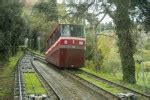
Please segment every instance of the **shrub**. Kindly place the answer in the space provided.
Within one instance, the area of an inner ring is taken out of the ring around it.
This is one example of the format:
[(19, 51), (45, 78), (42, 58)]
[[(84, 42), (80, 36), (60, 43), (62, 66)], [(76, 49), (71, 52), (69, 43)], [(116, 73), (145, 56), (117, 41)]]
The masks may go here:
[(148, 72), (149, 70), (150, 72), (150, 62), (144, 62), (144, 70)]
[(95, 67), (95, 65), (93, 61), (91, 60), (86, 60), (85, 63), (85, 67), (89, 68), (90, 69), (94, 69)]
[(120, 72), (121, 70), (121, 64), (119, 60), (113, 59), (106, 59), (108, 60), (104, 60), (102, 70), (103, 72), (112, 73)]

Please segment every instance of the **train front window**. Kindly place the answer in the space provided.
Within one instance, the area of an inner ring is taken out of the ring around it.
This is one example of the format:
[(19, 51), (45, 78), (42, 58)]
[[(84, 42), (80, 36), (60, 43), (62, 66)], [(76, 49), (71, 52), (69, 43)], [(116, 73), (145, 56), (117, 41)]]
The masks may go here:
[(62, 36), (71, 37), (69, 36), (76, 37), (84, 37), (84, 31), (83, 26), (79, 25), (68, 25), (64, 24), (66, 25), (62, 25), (61, 30), (61, 36)]
[(83, 37), (84, 36), (83, 27), (79, 25), (70, 25), (70, 30), (71, 36), (76, 37)]
[(64, 36), (65, 36), (69, 37), (70, 35), (70, 29), (69, 25), (62, 25), (62, 30), (61, 28), (62, 32), (61, 35)]

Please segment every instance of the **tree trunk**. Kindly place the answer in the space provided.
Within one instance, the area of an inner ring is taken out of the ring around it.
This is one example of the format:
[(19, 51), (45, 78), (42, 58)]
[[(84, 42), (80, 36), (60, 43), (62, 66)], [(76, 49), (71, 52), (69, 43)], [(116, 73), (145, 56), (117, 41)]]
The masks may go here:
[(118, 36), (119, 42), (118, 40), (119, 46), (120, 55), (121, 59), (123, 75), (123, 79), (124, 81), (132, 84), (136, 83), (135, 74), (135, 64), (133, 56), (134, 54), (134, 44), (131, 33), (131, 21), (130, 19), (128, 9), (129, 11), (129, 1), (123, 0), (118, 0), (120, 1), (116, 2), (117, 9), (116, 12), (114, 22), (116, 26), (116, 33)]

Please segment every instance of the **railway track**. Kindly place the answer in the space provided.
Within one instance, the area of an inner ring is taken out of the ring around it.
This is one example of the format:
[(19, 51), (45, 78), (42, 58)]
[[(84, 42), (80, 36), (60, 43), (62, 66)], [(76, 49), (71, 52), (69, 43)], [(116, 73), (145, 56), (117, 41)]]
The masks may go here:
[[(105, 83), (111, 86), (114, 86), (118, 88), (118, 87), (122, 89), (124, 92), (122, 95), (127, 96), (126, 93), (129, 93), (131, 96), (132, 97), (135, 99), (137, 98), (141, 98), (137, 100), (150, 100), (150, 95), (145, 94), (134, 90), (126, 87), (124, 86), (113, 82), (105, 79), (103, 78), (92, 74), (80, 69), (76, 70), (79, 71), (83, 74), (95, 80), (99, 81), (103, 83)], [(76, 76), (76, 71), (73, 72), (69, 70), (66, 70), (68, 75), (69, 75), (75, 78), (80, 80), (81, 81), (85, 81), (83, 82), (87, 84), (92, 84), (90, 82), (84, 82), (86, 81), (87, 80), (85, 80), (77, 75)], [(106, 94), (107, 92), (109, 95), (113, 95), (111, 97), (118, 98), (118, 100), (119, 100), (118, 96), (116, 97), (116, 95), (101, 88), (102, 89), (98, 89), (101, 90), (106, 91), (102, 93)], [(33, 55), (37, 57), (39, 60), (44, 61), (45, 60), (44, 57), (39, 56), (41, 55), (37, 55), (33, 53)], [(95, 89), (98, 88), (96, 89), (100, 88), (96, 86)], [(93, 85), (90, 86), (93, 87), (94, 87), (94, 83)], [(133, 96), (134, 94), (134, 98)]]
[[(32, 61), (32, 57), (31, 55), (27, 53), (28, 54), (24, 54), (24, 56), (20, 58), (18, 62), (17, 63), (17, 67), (15, 77), (14, 94), (14, 100), (30, 100), (34, 99), (36, 100), (36, 99), (40, 100), (38, 99), (47, 100), (61, 100), (59, 96), (56, 94), (55, 93), (55, 92), (47, 82), (40, 74), (39, 72), (38, 74), (37, 68), (36, 70), (34, 65), (33, 67)], [(44, 91), (44, 94), (38, 91), (43, 91), (43, 88), (41, 88), (42, 87), (44, 86), (45, 90), (47, 90), (46, 95)], [(38, 82), (37, 83), (37, 84), (34, 82), (34, 81)], [(38, 84), (43, 84), (41, 85), (36, 85)], [(41, 87), (40, 88), (38, 87), (36, 86), (40, 86)], [(34, 79), (32, 79), (33, 77), (34, 75)], [(35, 80), (36, 78), (38, 81)], [(39, 78), (39, 80), (37, 79), (38, 78)], [(28, 87), (26, 86), (29, 85)], [(32, 93), (31, 91), (32, 88)], [(39, 89), (41, 90), (36, 90)], [(27, 77), (27, 81), (26, 79)], [(30, 86), (30, 90), (29, 88)]]
[[(105, 97), (106, 100), (111, 98), (111, 100), (121, 100), (120, 97), (116, 96), (118, 95), (112, 94), (112, 93), (105, 90), (99, 87), (98, 87), (91, 83), (85, 80), (70, 72), (65, 70), (61, 70), (61, 71), (63, 74), (64, 75), (66, 76), (64, 77), (68, 77), (74, 80), (74, 82), (78, 82), (79, 83), (83, 86), (89, 89), (92, 89), (95, 93), (99, 94), (104, 97)], [(45, 63), (44, 59), (38, 58), (37, 59)], [(54, 67), (53, 68), (53, 69), (60, 72), (60, 70)]]
[(20, 67), (20, 63), (23, 57), (23, 56), (17, 61), (16, 68), (15, 77), (14, 90), (14, 100), (23, 100), (24, 97), (23, 92), (22, 82), (22, 78), (20, 69), (19, 65)]
[(107, 99), (116, 100), (120, 100), (122, 99), (118, 96), (100, 87), (99, 87), (92, 83), (80, 77), (75, 74), (74, 74), (71, 72), (67, 70), (65, 70), (64, 73), (78, 81), (82, 84), (90, 88), (91, 88), (100, 94), (101, 94), (107, 98)]
[[(150, 95), (149, 95), (142, 93), (136, 91), (131, 89), (124, 86), (111, 81), (107, 80), (103, 78), (90, 73), (85, 71), (81, 69), (77, 69), (77, 71), (93, 79), (107, 84), (113, 86), (118, 87), (122, 89), (123, 89), (124, 94), (125, 93), (128, 93), (129, 92), (134, 94), (138, 96), (141, 96), (139, 97), (144, 99), (142, 100), (150, 100)], [(73, 71), (70, 73), (74, 73), (75, 75), (76, 71), (75, 74)]]
[[(37, 69), (37, 68), (33, 63), (33, 59), (31, 59), (31, 63), (35, 70), (37, 74), (42, 82), (43, 84), (44, 82), (44, 87), (47, 88), (47, 89), (49, 93), (49, 96), (52, 98), (49, 100), (62, 100), (61, 96), (60, 95), (56, 93), (56, 91), (51, 85), (50, 83), (49, 85), (49, 83), (44, 76), (40, 73), (39, 69)], [(53, 94), (53, 98), (51, 97)]]
[(67, 76), (65, 75), (64, 74), (61, 70), (55, 70), (54, 67), (48, 67), (45, 63), (45, 61), (43, 64), (43, 61), (35, 60), (34, 63), (35, 64), (37, 68), (40, 72), (45, 78), (45, 79), (49, 81), (49, 84), (53, 85), (52, 86), (56, 91), (56, 93), (60, 95), (62, 100), (107, 100), (107, 98), (106, 98), (97, 92), (92, 90), (91, 88), (84, 86), (86, 85), (78, 84), (80, 83), (76, 81), (76, 82), (69, 78), (67, 74)]

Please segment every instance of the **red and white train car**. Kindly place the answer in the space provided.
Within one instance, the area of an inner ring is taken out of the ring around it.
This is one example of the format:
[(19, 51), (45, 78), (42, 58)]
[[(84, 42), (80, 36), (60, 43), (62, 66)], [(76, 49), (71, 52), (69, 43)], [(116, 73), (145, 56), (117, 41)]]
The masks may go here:
[(52, 32), (51, 32), (46, 45), (47, 49), (45, 53), (46, 60), (51, 63), (59, 67), (65, 67), (69, 68), (70, 67), (79, 68), (83, 66), (84, 66), (85, 54), (85, 44), (84, 31), (84, 27), (80, 25), (64, 24), (60, 24), (56, 26)]

